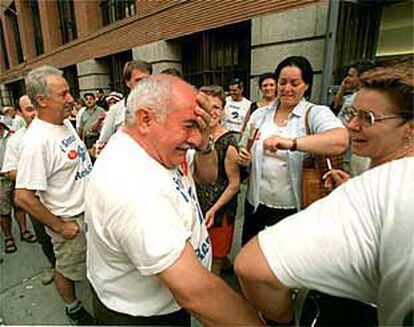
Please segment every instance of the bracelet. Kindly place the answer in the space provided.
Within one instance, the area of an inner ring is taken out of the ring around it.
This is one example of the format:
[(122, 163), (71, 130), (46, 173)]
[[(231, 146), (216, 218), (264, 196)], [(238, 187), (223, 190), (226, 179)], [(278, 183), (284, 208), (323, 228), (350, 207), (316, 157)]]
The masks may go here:
[(206, 149), (202, 151), (199, 152), (202, 154), (208, 154), (212, 152), (214, 149), (215, 151), (215, 146), (214, 139), (212, 135), (209, 135), (208, 140), (208, 145)]
[(293, 152), (297, 150), (297, 138), (295, 138), (291, 141), (293, 142), (291, 148), (290, 147), (289, 151)]

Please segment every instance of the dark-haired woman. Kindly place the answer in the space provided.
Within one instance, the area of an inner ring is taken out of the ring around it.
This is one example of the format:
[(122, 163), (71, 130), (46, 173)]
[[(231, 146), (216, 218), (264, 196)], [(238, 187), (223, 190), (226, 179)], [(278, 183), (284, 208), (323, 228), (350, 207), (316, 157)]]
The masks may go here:
[[(313, 104), (308, 101), (311, 94), (313, 79), (312, 67), (306, 58), (298, 56), (285, 58), (277, 67), (275, 71), (275, 77), (277, 81), (277, 100), (266, 110), (257, 110), (251, 117), (243, 137), (242, 144), (246, 146), (252, 126), (260, 130), (250, 152), (244, 147), (239, 148), (238, 162), (241, 166), (250, 167), (251, 172), (248, 184), (245, 206), (245, 218), (241, 242), (245, 244), (261, 230), (300, 210), (302, 161), (309, 153), (318, 154), (340, 154), (346, 150), (348, 143), (348, 133), (342, 124), (335, 116), (328, 107)], [(305, 119), (306, 114), (309, 110), (308, 121), (313, 135), (306, 135)]]

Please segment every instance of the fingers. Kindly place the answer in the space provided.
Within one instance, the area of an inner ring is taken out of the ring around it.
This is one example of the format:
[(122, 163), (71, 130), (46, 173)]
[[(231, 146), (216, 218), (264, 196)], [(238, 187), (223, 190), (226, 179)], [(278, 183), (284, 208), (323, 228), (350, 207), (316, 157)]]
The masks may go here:
[(196, 100), (197, 104), (200, 108), (208, 113), (210, 113), (211, 112), (211, 108), (209, 99), (207, 95), (201, 92), (199, 92), (196, 96)]
[(207, 228), (209, 228), (213, 225), (214, 219), (214, 215), (208, 212), (207, 211), (206, 218), (206, 224)]
[(199, 127), (201, 131), (204, 131), (210, 127), (211, 116), (209, 112), (210, 111), (205, 110), (204, 108), (197, 105), (195, 108), (196, 120)]

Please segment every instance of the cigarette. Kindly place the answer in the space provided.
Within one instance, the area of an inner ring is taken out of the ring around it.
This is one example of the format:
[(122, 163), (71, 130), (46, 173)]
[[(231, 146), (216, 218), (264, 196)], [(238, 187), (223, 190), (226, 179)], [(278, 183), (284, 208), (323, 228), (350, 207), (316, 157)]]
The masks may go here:
[(328, 170), (332, 170), (332, 166), (331, 162), (329, 158), (326, 158), (326, 162), (327, 164)]

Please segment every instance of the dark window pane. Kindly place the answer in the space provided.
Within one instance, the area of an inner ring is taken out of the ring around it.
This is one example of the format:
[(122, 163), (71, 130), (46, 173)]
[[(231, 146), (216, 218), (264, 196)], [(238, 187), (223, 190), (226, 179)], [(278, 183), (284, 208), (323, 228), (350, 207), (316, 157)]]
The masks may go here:
[(74, 7), (73, 0), (58, 0), (57, 5), (58, 3), (58, 8), (60, 27), (62, 40), (62, 44), (69, 42), (77, 38), (77, 34), (76, 21)]
[(17, 17), (17, 13), (16, 9), (15, 2), (12, 2), (5, 12), (7, 20), (10, 22), (12, 32), (14, 36), (14, 39), (15, 47), (17, 55), (18, 63), (22, 63), (24, 62), (24, 58), (21, 44), (19, 28)]
[(101, 11), (102, 15), (103, 25), (108, 25), (112, 23), (125, 18), (130, 17), (136, 14), (136, 9), (135, 0), (101, 0), (100, 3)]
[(245, 83), (245, 94), (247, 97), (249, 92), (250, 64), (250, 22), (247, 22), (213, 30), (201, 32), (182, 39), (183, 72), (185, 77), (189, 82), (197, 87), (204, 85), (213, 84), (222, 85), (226, 90), (231, 79), (237, 77), (242, 79)]
[(44, 53), (44, 46), (41, 27), (39, 9), (37, 0), (30, 0), (30, 6), (32, 21), (32, 26), (34, 35), (35, 43), (36, 55), (40, 55)]
[(3, 57), (4, 66), (5, 70), (9, 69), (10, 67), (8, 56), (6, 48), (6, 45), (4, 37), (3, 26), (1, 19), (0, 21), (0, 27), (1, 49), (0, 49), (2, 57)]

